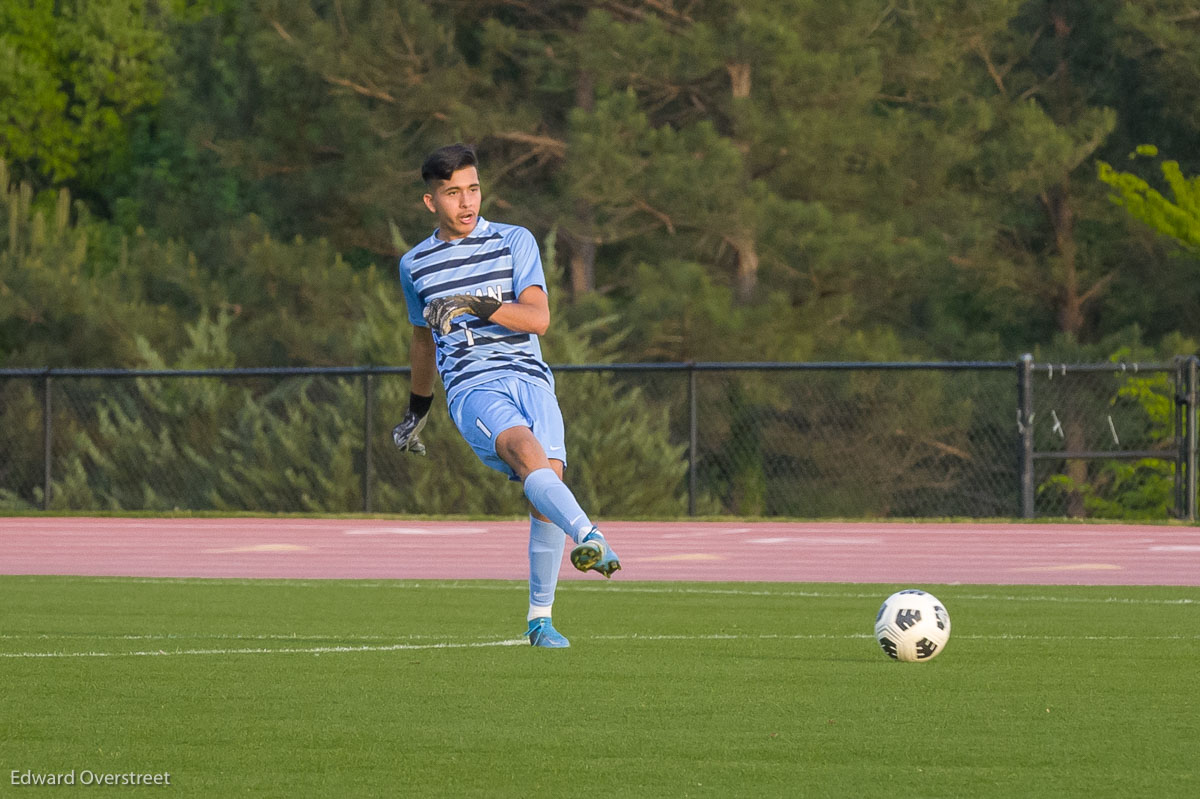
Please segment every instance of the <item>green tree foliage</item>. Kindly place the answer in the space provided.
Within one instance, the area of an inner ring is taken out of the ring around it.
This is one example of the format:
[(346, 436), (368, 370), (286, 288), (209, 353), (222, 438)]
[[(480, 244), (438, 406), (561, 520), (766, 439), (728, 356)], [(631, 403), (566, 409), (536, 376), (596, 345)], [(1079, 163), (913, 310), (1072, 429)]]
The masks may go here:
[[(1095, 6), (1015, 0), (979, 8), (920, 2), (885, 8), (860, 0), (828, 6), (808, 3), (659, 3), (636, 10), (617, 4), (487, 2), (428, 5), (357, 0), (335, 4), (270, 3), (170, 18), (175, 82), (140, 156), (176, 155), (140, 163), (132, 208), (186, 239), (205, 262), (227, 258), (204, 224), (240, 224), (232, 216), (253, 208), (276, 237), (326, 238), (359, 266), (367, 253), (394, 259), (401, 240), (417, 240), (429, 227), (414, 169), (429, 148), (460, 137), (477, 143), (484, 157), (485, 213), (545, 231), (557, 227), (575, 299), (601, 290), (625, 318), (634, 318), (640, 264), (698, 263), (710, 283), (730, 286), (728, 305), (786, 302), (797, 310), (791, 336), (821, 335), (815, 352), (839, 358), (838, 342), (863, 329), (889, 327), (915, 356), (1003, 356), (1060, 331), (1095, 338), (1134, 288), (1123, 262), (1145, 258), (1145, 242), (1122, 237), (1101, 191), (1090, 183), (1091, 160), (1130, 117), (1167, 116), (1145, 83), (1123, 92), (1137, 56), (1176, 64), (1172, 87), (1187, 73), (1180, 59), (1157, 58), (1169, 31), (1188, 48), (1187, 23), (1170, 3), (1105, 2)], [(715, 337), (692, 347), (718, 350)]]
[(185, 322), (201, 319), (203, 308), (227, 310), (231, 316), (231, 365), (345, 365), (369, 357), (381, 360), (395, 358), (395, 344), (359, 340), (360, 325), (367, 313), (397, 315), (403, 306), (397, 286), (374, 269), (358, 270), (345, 261), (326, 240), (277, 242), (254, 216), (222, 231), (218, 242), (226, 260), (203, 265), (178, 242), (160, 241), (141, 230), (127, 237), (108, 224), (91, 219), (85, 210), (77, 214), (66, 189), (35, 203), (31, 184), (11, 185), (0, 161), (0, 185), (6, 188), (0, 204), (0, 362), (5, 365), (99, 367), (136, 364), (145, 358), (136, 341), (141, 336), (171, 363), (187, 344), (181, 332)]
[(90, 235), (103, 229), (73, 218), (70, 193), (64, 188), (36, 203), (31, 183), (12, 184), (4, 161), (0, 160), (0, 315), (0, 364), (8, 366), (62, 366), (130, 363), (136, 352), (134, 341), (138, 332), (160, 331), (173, 317), (173, 308), (152, 306), (131, 276), (127, 249), (120, 248), (113, 263), (100, 267), (89, 259)]
[(1193, 311), (1200, 303), (1200, 282), (1196, 278), (1200, 255), (1200, 178), (1185, 176), (1182, 166), (1174, 160), (1157, 158), (1157, 148), (1147, 144), (1131, 154), (1130, 171), (1118, 171), (1106, 161), (1098, 162), (1099, 179), (1110, 188), (1109, 200), (1125, 209), (1127, 217), (1142, 224), (1128, 226), (1130, 239), (1143, 239), (1142, 251), (1149, 254), (1140, 273), (1126, 278), (1142, 289), (1122, 292), (1123, 304), (1111, 308), (1111, 315), (1138, 325), (1150, 335), (1177, 330), (1195, 338), (1197, 332), (1187, 320), (1194, 317)]
[[(1145, 180), (1133, 173), (1116, 171), (1110, 164), (1101, 161), (1098, 165), (1100, 179), (1114, 190), (1111, 200), (1126, 209), (1132, 217), (1172, 239), (1194, 256), (1200, 256), (1200, 176), (1188, 178), (1183, 173), (1177, 160), (1163, 160), (1160, 165), (1162, 179), (1171, 195), (1170, 200)], [(1152, 145), (1141, 146), (1132, 156), (1156, 157), (1159, 151)]]
[(39, 175), (57, 183), (80, 175), (94, 183), (107, 173), (128, 147), (128, 118), (135, 112), (154, 105), (162, 97), (164, 85), (163, 59), (169, 46), (161, 28), (155, 25), (156, 5), (146, 0), (36, 0), (0, 5), (0, 129), (0, 155), (32, 175)]
[[(862, 331), (897, 335), (917, 357), (1005, 356), (1059, 333), (1094, 341), (1136, 320), (1147, 287), (1126, 265), (1135, 260), (1156, 271), (1167, 255), (1114, 224), (1113, 209), (1091, 177), (1092, 162), (1155, 121), (1172, 141), (1196, 134), (1188, 100), (1199, 46), (1194, 23), (1181, 0), (1107, 0), (1094, 4), (1009, 0), (984, 6), (920, 2), (882, 7), (870, 2), (663, 2), (636, 8), (615, 3), (411, 2), (124, 4), (110, 0), (86, 5), (37, 3), (9, 13), (8, 49), (54, 76), (53, 42), (73, 42), (70, 26), (120, 44), (123, 95), (99, 103), (118, 110), (122, 157), (96, 211), (132, 238), (145, 225), (150, 239), (176, 241), (218, 282), (237, 273), (247, 211), (275, 241), (326, 241), (355, 267), (394, 256), (428, 230), (415, 168), (428, 149), (455, 138), (475, 141), (484, 157), (485, 213), (544, 232), (558, 228), (574, 300), (591, 304), (598, 293), (620, 317), (636, 321), (643, 265), (696, 264), (734, 317), (738, 306), (791, 307), (793, 323), (775, 334), (807, 340), (818, 357), (842, 357), (839, 343)], [(40, 107), (37, 79), (13, 85), (13, 108)], [(633, 337), (627, 342), (632, 358), (650, 358), (660, 344)], [(688, 348), (718, 357), (725, 339), (690, 340)], [(285, 363), (297, 347), (279, 346), (266, 354)], [(106, 59), (95, 41), (82, 51)]]
[[(312, 377), (285, 380), (272, 384), (205, 378), (137, 378), (124, 390), (111, 384), (90, 387), (101, 395), (94, 408), (58, 422), (71, 431), (69, 453), (55, 460), (60, 473), (52, 486), (52, 508), (160, 509), (241, 509), (307, 512), (356, 510), (361, 507), (361, 433), (362, 393), (350, 381)], [(180, 356), (179, 368), (218, 368), (231, 364), (232, 316), (225, 314), (207, 315), (187, 329), (189, 345)], [(166, 362), (141, 341), (145, 368), (166, 369)], [(75, 384), (73, 394), (85, 388)]]
[[(686, 423), (687, 410), (678, 400), (681, 395), (657, 389), (659, 384), (622, 380), (612, 373), (560, 373), (557, 377), (559, 402), (564, 416), (570, 462), (564, 478), (590, 513), (598, 517), (624, 515), (673, 516), (687, 511), (686, 485), (687, 469), (685, 437), (678, 433)], [(555, 288), (549, 292), (552, 322), (544, 343), (543, 355), (552, 363), (579, 364), (610, 363), (616, 359), (631, 331), (625, 330), (605, 338), (594, 335), (613, 322), (600, 316), (583, 325), (570, 326), (562, 312), (562, 291)], [(543, 255), (547, 263), (555, 264), (558, 245), (557, 230), (546, 239)], [(548, 278), (555, 287), (566, 283), (562, 272), (552, 267)], [(700, 508), (716, 507), (707, 496), (696, 498)]]
[[(102, 508), (114, 510), (231, 509), (307, 512), (353, 511), (363, 508), (363, 440), (364, 386), (360, 380), (311, 376), (280, 379), (147, 377), (119, 383), (91, 378), (61, 378), (54, 422), (60, 446), (55, 458), (51, 506), (62, 509)], [(605, 375), (591, 374), (572, 379), (563, 401), (573, 462), (568, 478), (595, 513), (676, 515), (686, 509), (683, 446), (670, 443), (669, 407)], [(375, 510), (412, 513), (523, 514), (527, 505), (521, 491), (478, 462), (443, 411), (436, 412), (427, 430), (428, 458), (416, 458), (395, 452), (389, 431), (408, 401), (407, 381), (387, 377), (372, 379), (374, 418), (372, 506)], [(235, 364), (238, 337), (255, 328), (229, 307), (215, 313), (203, 308), (196, 322), (185, 326), (186, 346), (169, 362), (143, 338), (137, 338), (138, 367), (152, 370), (223, 368)], [(395, 348), (397, 320), (406, 318), (391, 296), (378, 291), (367, 316), (357, 322), (349, 338), (369, 349), (379, 345)], [(561, 358), (591, 363), (606, 356), (591, 349), (586, 336), (565, 329), (550, 338)], [(42, 503), (41, 488), (36, 485), (25, 492), (5, 492), (0, 501), (12, 508)], [(37, 412), (36, 396), (14, 387), (10, 399), (29, 417)]]
[[(0, 364), (135, 367), (154, 357), (175, 366), (198, 352), (188, 331), (225, 329), (223, 363), (245, 366), (404, 362), (408, 336), (394, 270), (398, 254), (430, 231), (417, 169), (427, 151), (453, 140), (473, 141), (481, 152), (486, 216), (559, 237), (547, 264), (566, 275), (547, 349), (550, 360), (1007, 359), (1030, 349), (1055, 358), (1199, 336), (1194, 222), (1200, 21), (1187, 0), (1001, 0), (985, 3), (776, 0), (663, 0), (650, 3), (501, 0), (360, 0), (242, 3), (231, 0), (37, 0), (0, 7), (0, 183)], [(647, 433), (665, 421), (679, 442), (680, 411), (649, 388), (598, 379), (578, 391), (620, 411), (580, 425), (572, 480), (603, 508), (622, 462), (651, 459), (664, 478), (650, 494), (680, 504), (679, 450)], [(300, 452), (347, 446), (355, 432), (355, 382), (314, 381), (268, 402), (264, 389), (216, 398), (196, 415), (226, 413), (259, 449), (230, 448), (248, 463), (288, 440)], [(731, 421), (715, 445), (726, 460), (706, 484), (709, 501), (753, 511), (787, 504), (760, 471), (793, 412), (754, 381), (713, 394)], [(426, 493), (379, 490), (379, 502), (418, 509), (427, 499), (519, 512), (524, 499), (482, 470), (469, 473), (483, 493), (439, 483), (388, 452), (383, 440), (375, 460)], [(330, 506), (353, 499), (302, 470), (208, 485), (205, 502), (234, 489), (269, 497), (325, 496)], [(929, 398), (939, 410), (907, 424), (904, 439), (963, 449), (938, 419), (953, 418), (975, 431), (976, 411), (954, 407), (949, 394)], [(136, 431), (130, 403), (169, 403), (159, 386), (106, 411), (105, 424), (147, 447), (129, 458), (153, 461), (162, 431)], [(1181, 161), (1157, 177), (1139, 160), (1127, 175), (1107, 167), (1143, 140), (1157, 142)], [(403, 380), (378, 379), (379, 413), (404, 402)], [(430, 425), (446, 457), (471, 463), (448, 428)], [(8, 404), (24, 418), (37, 409), (37, 392), (14, 389)], [(1182, 249), (1126, 220), (1109, 193)], [(836, 396), (850, 408), (868, 400), (846, 384)], [(345, 458), (335, 464), (338, 485), (362, 465)], [(1066, 476), (1079, 487), (1091, 477), (1076, 464)], [(99, 414), (81, 432), (98, 436)], [(181, 456), (194, 441), (169, 441)], [(583, 472), (594, 456), (605, 471)]]
[(1178, 144), (1181, 150), (1200, 125), (1200, 61), (1195, 57), (1200, 48), (1200, 16), (1194, 2), (1187, 0), (1140, 0), (1120, 3), (1113, 17), (1122, 31), (1117, 43), (1125, 57), (1126, 80), (1123, 88), (1135, 87), (1138, 100), (1145, 106), (1155, 100), (1162, 106), (1146, 108), (1153, 113), (1130, 116), (1125, 122), (1134, 142), (1153, 138), (1174, 148)]

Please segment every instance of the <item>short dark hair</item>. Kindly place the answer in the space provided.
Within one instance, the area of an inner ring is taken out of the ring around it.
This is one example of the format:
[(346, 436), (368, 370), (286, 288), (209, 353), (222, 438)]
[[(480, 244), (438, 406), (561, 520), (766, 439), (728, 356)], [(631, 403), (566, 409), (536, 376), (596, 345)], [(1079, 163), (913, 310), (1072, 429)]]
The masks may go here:
[(453, 173), (461, 169), (478, 165), (476, 153), (472, 146), (461, 143), (457, 143), (437, 149), (427, 157), (422, 166), (422, 178), (427, 185), (437, 180), (449, 180)]

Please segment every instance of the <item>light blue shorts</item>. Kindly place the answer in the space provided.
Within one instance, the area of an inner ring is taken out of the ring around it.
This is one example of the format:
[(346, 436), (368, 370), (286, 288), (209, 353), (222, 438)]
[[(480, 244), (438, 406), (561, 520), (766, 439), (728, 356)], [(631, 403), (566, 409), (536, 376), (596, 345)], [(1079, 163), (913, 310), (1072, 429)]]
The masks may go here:
[(517, 378), (501, 378), (467, 390), (457, 396), (449, 407), (451, 417), (464, 438), (485, 465), (509, 476), (510, 480), (519, 480), (512, 469), (496, 454), (495, 437), (505, 430), (519, 426), (529, 427), (545, 451), (548, 458), (559, 460), (566, 464), (565, 436), (563, 418), (555, 395), (549, 388)]

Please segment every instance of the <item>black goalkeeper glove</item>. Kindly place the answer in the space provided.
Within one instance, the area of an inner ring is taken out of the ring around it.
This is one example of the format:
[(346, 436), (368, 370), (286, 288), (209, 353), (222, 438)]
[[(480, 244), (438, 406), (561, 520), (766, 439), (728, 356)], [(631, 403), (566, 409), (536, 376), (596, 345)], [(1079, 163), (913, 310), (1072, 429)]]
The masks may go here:
[(454, 319), (464, 314), (471, 314), (482, 320), (488, 320), (494, 312), (500, 308), (501, 301), (489, 296), (476, 296), (465, 294), (458, 294), (432, 300), (424, 310), (424, 317), (432, 329), (444, 336), (449, 333)]
[(395, 426), (392, 432), (394, 444), (402, 451), (406, 451), (421, 455), (426, 455), (426, 448), (419, 438), (419, 434), (424, 427), (432, 402), (432, 396), (422, 396), (410, 393), (410, 405), (401, 423)]

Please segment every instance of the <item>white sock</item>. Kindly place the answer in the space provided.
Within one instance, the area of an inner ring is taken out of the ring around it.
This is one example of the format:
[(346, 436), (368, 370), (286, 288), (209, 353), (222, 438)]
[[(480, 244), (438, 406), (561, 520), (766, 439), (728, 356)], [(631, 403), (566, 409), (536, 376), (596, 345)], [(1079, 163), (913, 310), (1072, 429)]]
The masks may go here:
[(552, 606), (539, 606), (531, 604), (529, 608), (529, 612), (527, 617), (527, 621), (531, 621), (538, 618), (550, 618)]

